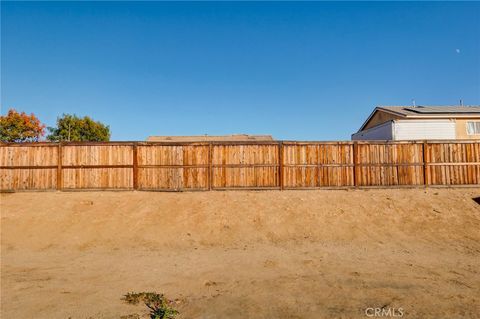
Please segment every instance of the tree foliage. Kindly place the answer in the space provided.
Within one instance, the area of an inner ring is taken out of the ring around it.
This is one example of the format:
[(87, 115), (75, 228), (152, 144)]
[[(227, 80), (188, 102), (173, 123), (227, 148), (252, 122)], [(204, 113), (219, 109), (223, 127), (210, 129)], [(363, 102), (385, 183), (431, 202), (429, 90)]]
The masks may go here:
[(56, 127), (47, 127), (50, 133), (47, 137), (48, 140), (53, 141), (109, 141), (110, 137), (110, 130), (109, 126), (94, 120), (87, 116), (82, 118), (75, 115), (63, 114), (62, 117), (57, 118), (57, 123)]
[(14, 109), (10, 109), (6, 116), (0, 116), (0, 140), (4, 142), (37, 142), (45, 133), (45, 125), (41, 123), (39, 119), (32, 113), (29, 115), (24, 112), (19, 113)]

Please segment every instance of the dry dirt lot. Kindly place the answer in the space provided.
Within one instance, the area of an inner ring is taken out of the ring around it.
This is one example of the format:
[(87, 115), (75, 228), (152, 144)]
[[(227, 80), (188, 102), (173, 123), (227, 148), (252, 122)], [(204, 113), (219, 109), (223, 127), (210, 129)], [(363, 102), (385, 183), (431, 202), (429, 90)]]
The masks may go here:
[(1, 194), (1, 318), (120, 318), (124, 316), (147, 318), (146, 306), (129, 306), (120, 300), (129, 291), (156, 291), (176, 300), (182, 318), (366, 318), (365, 309), (370, 308), (402, 309), (405, 318), (480, 318), (480, 206), (471, 199), (480, 195), (480, 188), (462, 189), (426, 189), (283, 191), (248, 192), (244, 191), (179, 193), (120, 192), (30, 193)]

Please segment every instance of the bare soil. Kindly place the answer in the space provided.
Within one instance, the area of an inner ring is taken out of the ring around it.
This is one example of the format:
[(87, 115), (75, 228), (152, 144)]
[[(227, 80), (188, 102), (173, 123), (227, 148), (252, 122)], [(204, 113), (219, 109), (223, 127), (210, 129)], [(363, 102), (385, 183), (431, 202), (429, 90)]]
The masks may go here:
[(480, 206), (471, 199), (480, 195), (480, 188), (456, 189), (431, 189), (284, 191), (249, 192), (245, 191), (174, 193), (128, 192), (17, 193), (1, 195), (1, 318), (117, 318), (148, 318), (146, 306), (125, 304), (120, 298), (128, 292), (157, 291), (174, 300), (182, 318), (367, 318), (366, 308), (402, 310), (404, 318), (480, 318)]

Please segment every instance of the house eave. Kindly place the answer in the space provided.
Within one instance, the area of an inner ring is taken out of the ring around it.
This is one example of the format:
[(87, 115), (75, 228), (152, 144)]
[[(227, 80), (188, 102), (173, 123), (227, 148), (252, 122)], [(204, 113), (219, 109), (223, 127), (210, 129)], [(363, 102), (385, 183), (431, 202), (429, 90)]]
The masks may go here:
[(369, 116), (365, 121), (357, 132), (357, 133), (363, 131), (365, 126), (367, 125), (376, 112), (381, 111), (387, 113), (388, 113), (402, 117), (406, 117), (405, 116), (404, 114), (380, 107), (377, 106), (372, 112)]

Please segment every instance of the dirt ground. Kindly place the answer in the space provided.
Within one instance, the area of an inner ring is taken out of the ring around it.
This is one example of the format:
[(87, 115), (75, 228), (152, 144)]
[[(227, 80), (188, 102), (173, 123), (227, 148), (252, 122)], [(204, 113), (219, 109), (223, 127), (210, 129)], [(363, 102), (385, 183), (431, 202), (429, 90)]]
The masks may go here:
[(404, 318), (480, 318), (480, 206), (471, 199), (480, 195), (480, 188), (462, 189), (429, 189), (274, 191), (251, 192), (245, 191), (176, 193), (124, 192), (21, 193), (1, 194), (1, 318), (137, 318), (148, 318), (145, 305), (131, 306), (120, 299), (128, 292), (157, 291), (174, 300), (182, 318), (367, 318), (374, 313), (370, 308), (390, 309), (398, 317), (401, 309)]

